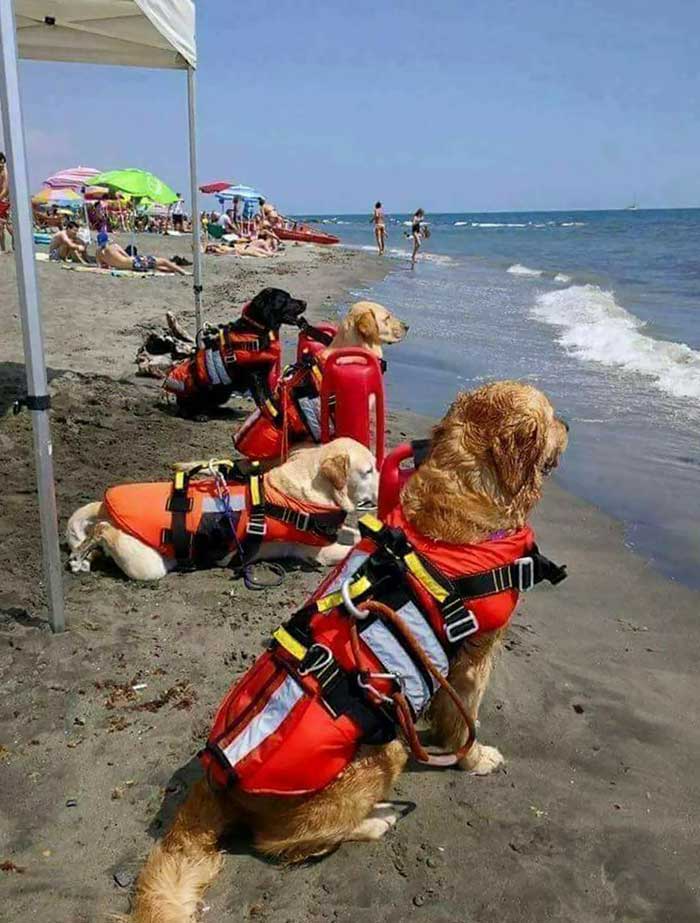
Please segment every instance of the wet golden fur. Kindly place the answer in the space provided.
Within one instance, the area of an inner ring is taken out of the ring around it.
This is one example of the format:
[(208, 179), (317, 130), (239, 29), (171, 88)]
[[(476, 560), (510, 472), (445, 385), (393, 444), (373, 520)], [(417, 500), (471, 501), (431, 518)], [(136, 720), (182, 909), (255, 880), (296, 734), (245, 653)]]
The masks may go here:
[[(406, 763), (405, 748), (397, 741), (384, 746), (364, 747), (346, 771), (324, 791), (312, 797), (276, 798), (246, 795), (234, 789), (224, 797), (212, 793), (202, 781), (193, 788), (171, 831), (153, 850), (138, 880), (132, 919), (136, 923), (189, 923), (202, 893), (221, 867), (217, 838), (228, 827), (238, 822), (252, 829), (256, 847), (264, 853), (293, 863), (328, 851), (346, 840), (378, 840), (397, 820), (389, 805), (381, 804)], [(567, 427), (557, 418), (547, 398), (531, 386), (513, 382), (499, 382), (458, 396), (444, 419), (435, 428), (429, 456), (404, 489), (401, 501), (407, 518), (423, 535), (453, 543), (472, 543), (484, 540), (494, 531), (521, 528), (540, 496), (543, 477), (555, 466), (567, 443)], [(503, 632), (493, 632), (465, 645), (454, 660), (449, 676), (475, 721), (492, 666), (493, 653)], [(465, 739), (464, 722), (448, 698), (439, 691), (429, 712), (436, 741), (455, 751)], [(460, 765), (473, 773), (486, 774), (499, 766), (503, 758), (496, 748), (477, 743)]]

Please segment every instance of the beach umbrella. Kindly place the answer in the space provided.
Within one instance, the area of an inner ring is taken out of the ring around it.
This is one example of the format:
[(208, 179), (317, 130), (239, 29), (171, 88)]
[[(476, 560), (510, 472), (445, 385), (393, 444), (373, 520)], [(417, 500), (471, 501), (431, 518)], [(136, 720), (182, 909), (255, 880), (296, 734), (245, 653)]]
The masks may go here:
[(55, 188), (45, 187), (38, 193), (31, 198), (34, 205), (47, 206), (70, 206), (75, 207), (83, 205), (83, 198), (80, 194), (69, 188)]
[(218, 181), (199, 186), (199, 188), (202, 193), (209, 194), (219, 193), (231, 187), (232, 185), (230, 181)]
[[(198, 197), (195, 96), (195, 70), (197, 63), (195, 32), (195, 7), (192, 0), (93, 0), (0, 0), (0, 106), (3, 140), (8, 162), (20, 313), (28, 392), (22, 400), (30, 412), (34, 439), (34, 452), (46, 592), (51, 626), (55, 632), (64, 629), (63, 572), (59, 546), (53, 464), (53, 454), (48, 411), (50, 407), (36, 274), (22, 107), (18, 71), (18, 57), (36, 60), (177, 69), (186, 73), (187, 88), (191, 193), (195, 208)], [(201, 327), (202, 266), (199, 222), (194, 222), (193, 292), (197, 327)], [(130, 99), (132, 108), (139, 101)]]
[(151, 173), (139, 169), (129, 168), (130, 169), (108, 171), (97, 175), (87, 181), (86, 186), (103, 186), (118, 192), (124, 192), (137, 199), (147, 199), (158, 204), (169, 205), (177, 201), (177, 194), (160, 179)]
[(54, 188), (66, 188), (80, 190), (86, 185), (87, 181), (102, 172), (93, 168), (78, 166), (60, 171), (47, 178), (42, 185)]
[(267, 197), (252, 187), (244, 185), (232, 185), (221, 191), (217, 192), (217, 197), (224, 199), (242, 198), (243, 199), (263, 199)]

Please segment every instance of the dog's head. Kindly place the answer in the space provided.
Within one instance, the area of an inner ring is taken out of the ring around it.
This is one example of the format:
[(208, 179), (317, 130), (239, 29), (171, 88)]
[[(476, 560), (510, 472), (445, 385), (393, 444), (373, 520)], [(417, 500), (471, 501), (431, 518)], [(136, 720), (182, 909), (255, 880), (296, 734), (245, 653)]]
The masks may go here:
[(541, 495), (543, 478), (555, 468), (568, 443), (568, 425), (557, 416), (548, 398), (533, 386), (512, 381), (491, 383), (477, 390), (459, 394), (445, 417), (434, 429), (428, 458), (403, 490), (402, 499), (404, 511), (419, 530), (433, 538), (449, 541), (466, 541), (465, 535), (522, 527)]
[(335, 503), (342, 509), (349, 512), (358, 509), (374, 508), (377, 504), (378, 488), (378, 475), (375, 458), (372, 452), (362, 444), (350, 438), (342, 437), (334, 440), (324, 446), (319, 467), (319, 476), (328, 482)]
[(275, 288), (265, 288), (254, 297), (248, 305), (245, 312), (245, 316), (268, 329), (277, 331), (282, 324), (293, 325), (306, 309), (307, 305), (305, 301), (292, 298), (288, 292)]
[(409, 328), (406, 324), (393, 315), (387, 308), (377, 303), (366, 301), (362, 301), (354, 304), (340, 323), (338, 333), (331, 344), (331, 348), (335, 348), (355, 345), (365, 347), (380, 357), (382, 356), (382, 346), (399, 342), (404, 338)]

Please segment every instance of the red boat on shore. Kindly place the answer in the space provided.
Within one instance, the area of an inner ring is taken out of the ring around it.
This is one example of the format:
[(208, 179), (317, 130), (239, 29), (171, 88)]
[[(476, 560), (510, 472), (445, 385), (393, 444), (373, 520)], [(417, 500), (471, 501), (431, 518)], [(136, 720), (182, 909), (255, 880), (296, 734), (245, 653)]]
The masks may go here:
[(301, 224), (287, 224), (282, 228), (275, 228), (275, 233), (281, 240), (285, 240), (319, 244), (324, 245), (332, 245), (340, 243), (340, 239), (336, 236), (319, 231), (311, 227)]

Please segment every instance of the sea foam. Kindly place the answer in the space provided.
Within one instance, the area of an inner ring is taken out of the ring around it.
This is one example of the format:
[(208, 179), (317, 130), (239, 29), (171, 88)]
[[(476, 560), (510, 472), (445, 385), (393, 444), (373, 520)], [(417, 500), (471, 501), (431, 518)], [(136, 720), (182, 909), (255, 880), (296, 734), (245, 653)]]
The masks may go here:
[(613, 293), (589, 284), (546, 293), (539, 296), (531, 312), (533, 316), (560, 329), (559, 343), (574, 356), (649, 377), (660, 390), (679, 398), (700, 398), (700, 353), (681, 343), (656, 339), (646, 334), (643, 321), (627, 311), (617, 303)]
[(521, 264), (513, 264), (507, 270), (507, 272), (513, 275), (532, 277), (539, 277), (543, 275), (543, 270), (533, 269)]

